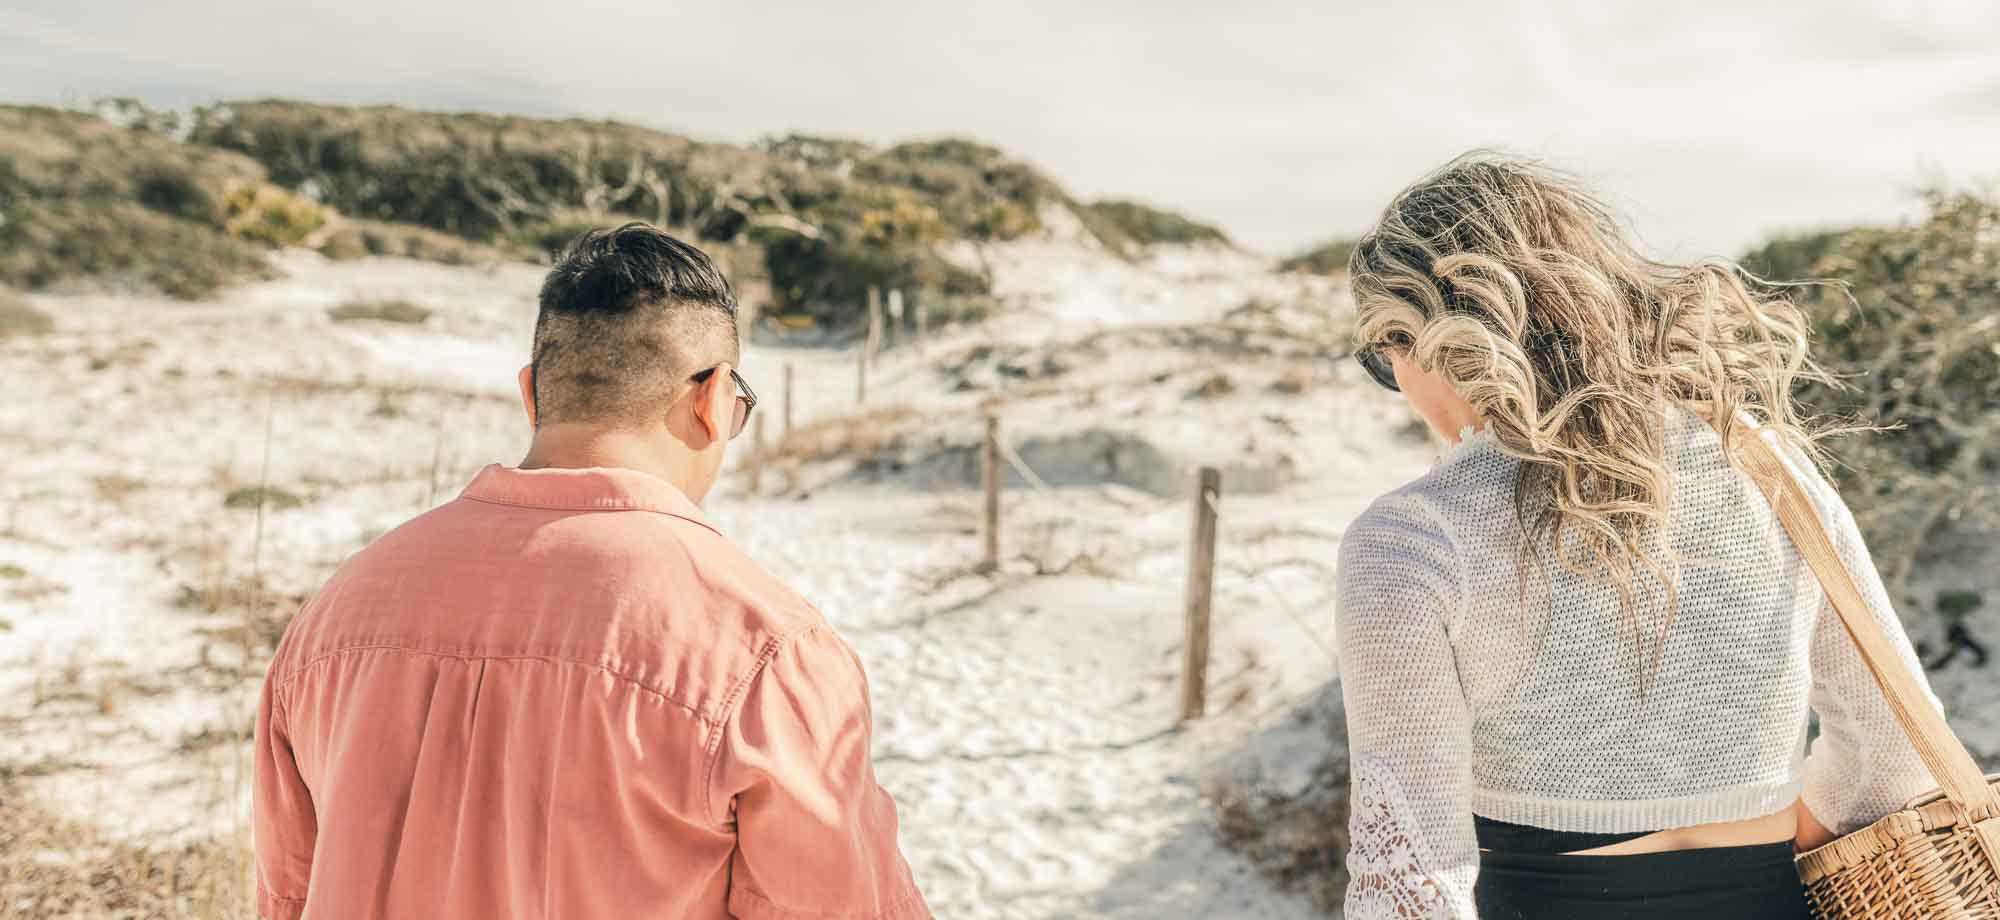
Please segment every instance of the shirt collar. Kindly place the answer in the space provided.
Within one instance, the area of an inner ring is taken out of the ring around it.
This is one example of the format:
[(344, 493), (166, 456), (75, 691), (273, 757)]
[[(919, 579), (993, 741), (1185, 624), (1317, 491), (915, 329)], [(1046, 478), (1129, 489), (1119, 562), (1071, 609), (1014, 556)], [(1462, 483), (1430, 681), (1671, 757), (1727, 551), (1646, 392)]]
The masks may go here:
[(596, 511), (641, 510), (676, 516), (721, 534), (693, 502), (673, 484), (657, 476), (629, 468), (545, 468), (526, 470), (491, 464), (483, 468), (461, 493), (460, 498), (492, 503), (553, 510)]

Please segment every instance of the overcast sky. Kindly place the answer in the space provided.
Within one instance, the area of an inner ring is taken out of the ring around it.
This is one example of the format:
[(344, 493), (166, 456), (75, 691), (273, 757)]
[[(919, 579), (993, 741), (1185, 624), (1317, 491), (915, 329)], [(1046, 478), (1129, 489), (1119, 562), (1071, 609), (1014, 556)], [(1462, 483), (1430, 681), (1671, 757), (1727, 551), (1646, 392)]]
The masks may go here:
[(1769, 232), (1909, 215), (1921, 185), (2000, 180), (2000, 4), (1989, 0), (1815, 0), (1786, 13), (1727, 2), (1441, 2), (1025, 0), (970, 4), (936, 0), (831, 3), (404, 0), (303, 4), (254, 0), (5, 0), (0, 10), (0, 100), (75, 104), (113, 94), (169, 105), (269, 96), (522, 113), (609, 116), (716, 140), (744, 141), (794, 130), (884, 141), (949, 134), (977, 137), (1033, 162), (1083, 197), (1136, 197), (1218, 223), (1245, 244), (1276, 253), (1364, 229), (1398, 188), (1464, 148), (1494, 145), (1547, 158), (1595, 181), (1662, 255), (1732, 254)]

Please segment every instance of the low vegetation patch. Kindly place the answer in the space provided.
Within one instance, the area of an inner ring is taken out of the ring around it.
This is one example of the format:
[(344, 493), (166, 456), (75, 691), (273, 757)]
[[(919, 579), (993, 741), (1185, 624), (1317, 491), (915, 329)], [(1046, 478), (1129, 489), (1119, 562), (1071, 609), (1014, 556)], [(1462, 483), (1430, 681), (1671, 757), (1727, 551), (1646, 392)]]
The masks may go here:
[(375, 256), (398, 257), (451, 265), (491, 264), (523, 257), (523, 252), (472, 242), (460, 237), (428, 228), (382, 221), (343, 218), (328, 229), (318, 251), (330, 259), (349, 260)]
[(1843, 463), (1833, 471), (1886, 577), (1897, 584), (1944, 546), (1989, 544), (2000, 532), (2000, 203), (1971, 194), (1930, 194), (1927, 217), (1904, 226), (1863, 228), (1779, 238), (1744, 256), (1743, 265), (1769, 282), (1821, 279), (1832, 283), (1790, 288), (1790, 296), (1808, 310), (1814, 323), (1815, 358), (1841, 379), (1841, 386), (1807, 385), (1797, 395), (1811, 410), (1831, 416), (1900, 427), (1901, 431), (1842, 439), (1830, 445)]
[(0, 765), (0, 900), (7, 917), (29, 920), (87, 917), (198, 917), (219, 920), (250, 920), (255, 916), (250, 843), (246, 836), (238, 841), (203, 840), (179, 845), (147, 845), (117, 840), (88, 825), (64, 819), (42, 806), (15, 772)]
[(1302, 894), (1329, 917), (1340, 910), (1349, 878), (1344, 862), (1349, 845), (1348, 829), (1350, 780), (1345, 755), (1333, 755), (1316, 769), (1304, 789), (1289, 793), (1272, 790), (1253, 777), (1211, 785), (1206, 794), (1217, 814), (1219, 838), (1226, 847), (1243, 855), (1262, 874), (1282, 890)]
[(869, 410), (850, 416), (818, 420), (795, 428), (778, 440), (776, 454), (779, 458), (802, 463), (841, 458), (866, 458), (896, 445), (918, 428), (924, 419), (923, 414), (904, 405)]
[(329, 309), (328, 316), (336, 322), (371, 321), (418, 325), (425, 323), (432, 314), (431, 310), (406, 300), (397, 299), (349, 301)]
[(234, 509), (254, 509), (261, 506), (282, 510), (300, 507), (306, 502), (302, 497), (278, 487), (268, 486), (250, 486), (234, 489), (227, 493), (224, 499), (224, 507)]
[(722, 254), (733, 276), (767, 278), (780, 310), (843, 323), (854, 320), (870, 286), (954, 299), (986, 295), (991, 279), (940, 256), (944, 243), (1005, 241), (1038, 231), (1049, 208), (1068, 208), (1113, 252), (1162, 243), (1228, 243), (1220, 230), (1180, 215), (1128, 201), (1078, 202), (1048, 176), (996, 148), (965, 139), (939, 138), (880, 147), (845, 139), (790, 135), (747, 146), (713, 143), (617, 122), (418, 112), (389, 106), (347, 107), (276, 101), (221, 103), (175, 117), (126, 100), (108, 108), (115, 117), (46, 108), (0, 106), (0, 282), (35, 288), (73, 278), (111, 278), (194, 298), (265, 271), (263, 253), (275, 246), (309, 246), (337, 260), (384, 254), (458, 264), (547, 255), (587, 228), (637, 219), (651, 221)]
[(262, 244), (230, 234), (231, 196), (262, 185), (262, 170), (255, 162), (233, 153), (182, 143), (145, 129), (115, 125), (93, 114), (38, 107), (0, 106), (0, 282), (31, 290), (71, 279), (93, 278), (153, 287), (182, 298), (205, 296), (225, 284), (266, 272)]
[(1186, 394), (1188, 399), (1203, 400), (1212, 400), (1236, 393), (1237, 387), (1232, 378), (1223, 374), (1211, 374), (1206, 377), (1194, 388)]
[(1160, 245), (1232, 245), (1228, 236), (1217, 227), (1194, 220), (1182, 215), (1129, 200), (1101, 200), (1082, 206), (1076, 213), (1098, 238), (1113, 246), (1129, 243), (1141, 247)]
[(28, 336), (45, 334), (54, 330), (55, 324), (52, 316), (4, 288), (0, 288), (0, 339), (15, 336)]
[(1347, 272), (1349, 260), (1358, 240), (1351, 237), (1342, 237), (1325, 242), (1281, 260), (1277, 265), (1279, 271), (1329, 275), (1343, 275)]

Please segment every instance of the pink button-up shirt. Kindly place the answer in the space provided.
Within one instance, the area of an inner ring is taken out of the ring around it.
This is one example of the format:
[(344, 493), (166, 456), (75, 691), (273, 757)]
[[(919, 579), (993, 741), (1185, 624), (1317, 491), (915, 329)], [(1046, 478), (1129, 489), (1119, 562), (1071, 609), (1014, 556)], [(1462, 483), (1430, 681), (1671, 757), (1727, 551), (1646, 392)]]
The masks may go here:
[(385, 535), (344, 564), (290, 625), (266, 678), (257, 720), (254, 805), (258, 908), (270, 920), (396, 918), (747, 918), (929, 918), (897, 845), (895, 807), (871, 771), (869, 695), (860, 662), (812, 606), (749, 560), (669, 482), (630, 469), (518, 470), (488, 466), (457, 499)]

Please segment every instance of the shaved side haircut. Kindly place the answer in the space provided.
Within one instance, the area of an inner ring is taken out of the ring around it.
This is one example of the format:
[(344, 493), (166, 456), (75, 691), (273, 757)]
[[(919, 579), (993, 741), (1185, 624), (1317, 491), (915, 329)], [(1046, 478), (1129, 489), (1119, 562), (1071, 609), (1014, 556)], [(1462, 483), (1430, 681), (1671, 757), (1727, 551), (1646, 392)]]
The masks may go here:
[(735, 298), (726, 279), (704, 252), (648, 224), (637, 221), (614, 228), (589, 230), (564, 248), (540, 290), (532, 360), (538, 423), (639, 424), (659, 417), (692, 375), (721, 363), (739, 362)]

